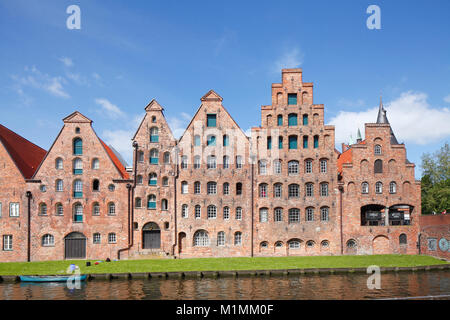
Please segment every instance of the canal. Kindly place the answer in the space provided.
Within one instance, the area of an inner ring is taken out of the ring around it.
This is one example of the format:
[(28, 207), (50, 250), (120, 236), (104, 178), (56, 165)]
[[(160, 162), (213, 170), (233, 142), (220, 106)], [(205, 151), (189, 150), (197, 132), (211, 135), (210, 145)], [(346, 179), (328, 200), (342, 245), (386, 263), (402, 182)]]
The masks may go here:
[(448, 295), (443, 299), (450, 299), (450, 271), (430, 271), (426, 272), (413, 272), (381, 273), (381, 289), (367, 289), (367, 274), (302, 275), (225, 278), (171, 279), (111, 280), (96, 280), (82, 283), (80, 289), (69, 289), (65, 283), (50, 283), (42, 284), (20, 283), (0, 283), (0, 300), (31, 300), (35, 299), (44, 300), (74, 300), (85, 299), (92, 300), (103, 299), (114, 300), (119, 299), (124, 300), (131, 299), (135, 300), (150, 299), (180, 299), (187, 300), (230, 299), (234, 300), (245, 299), (300, 299), (373, 299), (436, 296)]

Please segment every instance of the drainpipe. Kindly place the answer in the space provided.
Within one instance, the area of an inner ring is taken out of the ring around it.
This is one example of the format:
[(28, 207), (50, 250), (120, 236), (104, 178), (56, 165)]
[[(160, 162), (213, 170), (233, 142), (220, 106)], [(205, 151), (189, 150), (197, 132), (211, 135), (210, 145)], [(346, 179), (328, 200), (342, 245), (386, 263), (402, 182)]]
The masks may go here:
[(27, 262), (30, 262), (31, 260), (31, 211), (30, 204), (31, 206), (32, 193), (29, 191), (26, 192), (26, 196), (28, 199), (28, 215), (27, 220), (28, 218), (27, 233)]
[(253, 157), (251, 165), (251, 257), (255, 256), (254, 255), (254, 162), (255, 162)]
[(423, 234), (419, 233), (418, 236), (418, 244), (417, 242), (418, 253), (420, 256), (421, 252), (421, 235)]
[(341, 254), (342, 256), (344, 251), (343, 248), (343, 220), (342, 222), (343, 216), (343, 206), (342, 202), (343, 196), (343, 190), (344, 190), (343, 186), (339, 186), (338, 189), (339, 189), (340, 209), (339, 208), (340, 214), (340, 240)]
[(134, 191), (136, 186), (137, 180), (137, 156), (138, 144), (135, 140), (133, 143), (134, 153), (134, 173), (133, 184), (127, 184), (128, 194), (128, 246), (125, 248), (119, 249), (117, 253), (118, 257), (118, 260), (120, 260), (120, 252), (128, 250), (133, 246), (134, 240), (134, 229), (133, 225), (134, 219)]
[(179, 175), (178, 156), (179, 150), (177, 146), (175, 146), (175, 173), (173, 181), (174, 181), (174, 206), (173, 204), (174, 210), (174, 242), (172, 246), (172, 256), (175, 256), (175, 247), (176, 247), (178, 243), (177, 228), (177, 180)]

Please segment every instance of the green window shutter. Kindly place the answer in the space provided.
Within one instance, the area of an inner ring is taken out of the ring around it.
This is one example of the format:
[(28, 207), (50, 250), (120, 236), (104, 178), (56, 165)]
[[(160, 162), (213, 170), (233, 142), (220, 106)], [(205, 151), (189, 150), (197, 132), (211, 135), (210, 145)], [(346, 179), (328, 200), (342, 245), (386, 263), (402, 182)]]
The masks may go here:
[(223, 146), (228, 146), (229, 144), (229, 137), (228, 135), (224, 135), (223, 138)]
[(272, 147), (272, 141), (271, 137), (267, 137), (267, 149), (271, 149)]
[(304, 149), (308, 148), (308, 136), (304, 136), (303, 139), (303, 147)]
[(82, 140), (80, 138), (76, 138), (73, 142), (73, 154), (76, 155), (82, 155)]
[(158, 164), (158, 158), (150, 158), (150, 164)]
[(216, 114), (207, 114), (207, 127), (216, 127)]
[(278, 148), (281, 149), (283, 148), (283, 137), (279, 137), (278, 144)]
[(215, 146), (216, 144), (216, 137), (212, 135), (213, 136), (208, 136), (207, 142), (207, 146)]
[(297, 94), (288, 94), (288, 105), (297, 105)]
[(308, 125), (308, 116), (309, 115), (305, 114), (303, 116), (303, 125)]
[(318, 148), (319, 144), (319, 136), (314, 136), (314, 148)]
[(290, 136), (289, 139), (289, 149), (297, 149), (297, 136)]
[(283, 117), (282, 115), (278, 115), (277, 120), (277, 122), (278, 126), (282, 126), (283, 124)]
[(288, 125), (291, 126), (297, 126), (297, 114), (289, 114), (288, 119)]

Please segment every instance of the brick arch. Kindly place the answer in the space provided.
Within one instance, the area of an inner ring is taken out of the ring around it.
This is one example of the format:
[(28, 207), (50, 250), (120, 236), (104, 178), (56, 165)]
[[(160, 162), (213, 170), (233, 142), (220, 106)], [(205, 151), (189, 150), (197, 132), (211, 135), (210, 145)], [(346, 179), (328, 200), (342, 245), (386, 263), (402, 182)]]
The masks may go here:
[(353, 182), (349, 182), (347, 186), (347, 192), (348, 196), (354, 196), (355, 194), (355, 183)]
[(387, 236), (383, 235), (377, 235), (372, 241), (372, 253), (375, 254), (389, 254), (390, 252), (390, 248), (389, 239)]

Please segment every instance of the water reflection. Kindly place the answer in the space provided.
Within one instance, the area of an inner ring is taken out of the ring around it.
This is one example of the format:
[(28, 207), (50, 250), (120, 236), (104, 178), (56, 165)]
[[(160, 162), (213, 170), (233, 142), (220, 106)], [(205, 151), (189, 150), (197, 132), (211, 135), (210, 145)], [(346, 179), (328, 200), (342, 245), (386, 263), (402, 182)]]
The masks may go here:
[(233, 300), (246, 299), (318, 299), (365, 299), (438, 295), (450, 295), (450, 272), (443, 271), (413, 273), (409, 272), (382, 274), (380, 290), (369, 290), (366, 284), (368, 275), (363, 274), (321, 275), (309, 275), (266, 277), (253, 277), (206, 279), (178, 279), (124, 280), (102, 281), (97, 280), (81, 283), (81, 289), (69, 290), (64, 283), (50, 283), (36, 284), (30, 283), (0, 284), (0, 299), (30, 299), (57, 300), (86, 299), (91, 300), (108, 299), (112, 300), (121, 299), (139, 300), (144, 299), (181, 299), (185, 300), (198, 299), (229, 299)]

